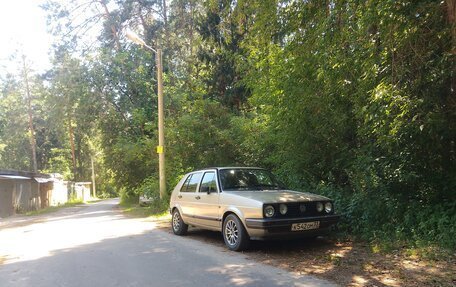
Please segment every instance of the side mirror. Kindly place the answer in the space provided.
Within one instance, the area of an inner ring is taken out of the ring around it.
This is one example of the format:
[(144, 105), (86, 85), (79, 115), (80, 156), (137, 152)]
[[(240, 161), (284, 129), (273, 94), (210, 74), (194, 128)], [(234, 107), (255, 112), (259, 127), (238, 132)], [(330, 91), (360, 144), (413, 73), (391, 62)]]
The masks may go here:
[(201, 191), (202, 192), (206, 192), (204, 193), (210, 194), (210, 190), (209, 186), (202, 186)]

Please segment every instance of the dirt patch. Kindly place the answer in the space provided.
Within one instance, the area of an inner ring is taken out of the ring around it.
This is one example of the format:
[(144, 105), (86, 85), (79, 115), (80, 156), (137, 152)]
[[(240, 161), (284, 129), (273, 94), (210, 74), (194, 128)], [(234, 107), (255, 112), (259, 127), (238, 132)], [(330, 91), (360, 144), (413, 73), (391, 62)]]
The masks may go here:
[(320, 238), (315, 240), (270, 242), (258, 242), (253, 245), (251, 250), (247, 252), (249, 256), (261, 262), (274, 265), (301, 274), (310, 274), (334, 281), (344, 286), (414, 286), (418, 287), (425, 286), (455, 286), (456, 280), (456, 265), (454, 259), (446, 258), (439, 260), (427, 261), (409, 256), (399, 252), (385, 254), (373, 253), (369, 245), (351, 241), (341, 242)]
[[(394, 251), (386, 254), (372, 252), (371, 246), (360, 242), (331, 240), (322, 238), (312, 240), (252, 241), (249, 250), (242, 253), (247, 257), (256, 261), (282, 268), (301, 275), (312, 275), (335, 282), (343, 286), (360, 287), (388, 286), (393, 287), (403, 286), (418, 287), (437, 286), (456, 287), (456, 254), (451, 255), (433, 260), (425, 260), (417, 256), (407, 255), (405, 250)], [(188, 238), (205, 242), (220, 246), (225, 246), (220, 232), (214, 232), (193, 228), (189, 228)], [(170, 217), (151, 219), (159, 228), (171, 233)]]
[(169, 232), (173, 232), (171, 230), (171, 216), (165, 216), (163, 217), (153, 218), (151, 219), (154, 223), (156, 227), (156, 228), (166, 230)]

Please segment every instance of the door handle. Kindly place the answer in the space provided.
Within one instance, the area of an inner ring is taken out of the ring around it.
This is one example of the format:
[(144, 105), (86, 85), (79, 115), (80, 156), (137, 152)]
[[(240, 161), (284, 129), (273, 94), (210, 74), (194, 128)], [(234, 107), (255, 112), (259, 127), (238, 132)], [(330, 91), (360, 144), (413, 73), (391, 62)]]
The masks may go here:
[(178, 195), (179, 200), (181, 197), (182, 199), (182, 195)]
[(195, 199), (199, 200), (201, 197), (200, 196), (196, 196)]

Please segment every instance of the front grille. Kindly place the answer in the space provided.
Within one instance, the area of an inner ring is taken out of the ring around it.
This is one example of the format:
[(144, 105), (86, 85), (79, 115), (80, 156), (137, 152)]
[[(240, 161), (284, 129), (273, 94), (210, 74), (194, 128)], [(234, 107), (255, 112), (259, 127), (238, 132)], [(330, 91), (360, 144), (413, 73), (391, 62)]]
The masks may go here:
[[(288, 218), (307, 217), (320, 216), (329, 215), (323, 210), (322, 212), (318, 212), (316, 207), (317, 203), (318, 202), (295, 202), (291, 203), (283, 203), (287, 205), (288, 210), (286, 214), (284, 215), (280, 214), (279, 209), (279, 204), (273, 203), (275, 204), (264, 204), (264, 206), (268, 205), (272, 205), (273, 206), (275, 210), (275, 215), (271, 218)], [(300, 209), (300, 204), (304, 204), (306, 208), (305, 212), (301, 212)], [(323, 205), (324, 204), (328, 201), (322, 201)], [(330, 213), (328, 214), (333, 214), (333, 211)]]

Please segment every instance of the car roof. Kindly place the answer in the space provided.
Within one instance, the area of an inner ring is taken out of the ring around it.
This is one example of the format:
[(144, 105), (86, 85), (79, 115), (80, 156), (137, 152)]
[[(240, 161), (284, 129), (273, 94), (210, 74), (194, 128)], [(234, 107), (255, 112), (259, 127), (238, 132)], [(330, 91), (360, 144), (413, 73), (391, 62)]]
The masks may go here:
[(229, 167), (210, 167), (202, 169), (192, 171), (192, 172), (196, 172), (209, 170), (213, 170), (213, 169), (217, 170), (234, 169), (255, 169), (266, 170), (265, 168), (257, 167), (249, 167), (245, 166), (237, 167), (231, 167), (227, 166)]

